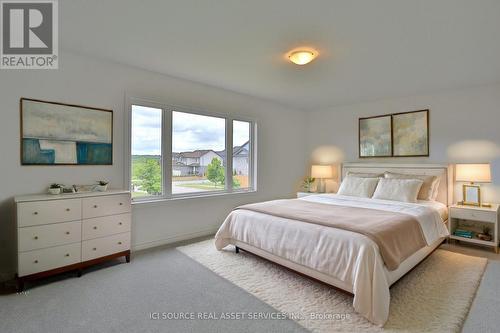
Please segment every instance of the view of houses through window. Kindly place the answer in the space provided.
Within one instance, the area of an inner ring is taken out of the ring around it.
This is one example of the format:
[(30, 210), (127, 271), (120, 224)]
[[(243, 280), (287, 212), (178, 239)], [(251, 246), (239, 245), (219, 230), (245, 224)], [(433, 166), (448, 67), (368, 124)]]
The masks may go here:
[[(163, 177), (171, 184), (171, 195), (178, 195), (211, 191), (223, 191), (227, 190), (226, 169), (227, 164), (226, 141), (226, 118), (202, 115), (185, 112), (171, 111), (171, 137), (172, 141), (171, 160), (171, 175), (163, 175), (166, 161), (162, 158), (162, 143), (167, 135), (162, 135), (162, 109), (133, 105), (131, 121), (131, 182), (132, 194), (134, 198), (157, 196), (165, 195), (163, 187)], [(246, 121), (231, 120), (233, 148), (232, 153), (232, 190), (251, 189), (251, 123)]]
[(212, 117), (180, 112), (173, 112), (172, 119), (172, 194), (206, 191), (225, 190), (225, 147), (226, 135), (225, 131), (226, 123), (224, 118)]
[(233, 120), (233, 166), (232, 164), (233, 171), (233, 188), (248, 188), (250, 185), (250, 179), (249, 175), (250, 169), (250, 131), (251, 125), (249, 122)]

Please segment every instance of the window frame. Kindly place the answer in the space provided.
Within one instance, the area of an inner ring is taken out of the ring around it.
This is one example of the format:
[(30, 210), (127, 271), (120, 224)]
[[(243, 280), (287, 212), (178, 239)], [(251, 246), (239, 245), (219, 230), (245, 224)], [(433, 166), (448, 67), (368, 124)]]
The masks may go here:
[[(257, 192), (257, 151), (256, 147), (257, 141), (257, 125), (256, 120), (243, 116), (219, 113), (182, 106), (178, 106), (146, 99), (133, 97), (126, 97), (125, 128), (125, 153), (124, 157), (125, 169), (125, 182), (127, 190), (132, 190), (131, 184), (132, 158), (132, 106), (135, 105), (154, 108), (161, 109), (162, 118), (161, 133), (161, 144), (162, 194), (157, 196), (150, 196), (135, 198), (131, 199), (133, 203), (142, 203), (178, 199), (208, 197), (220, 195)], [(225, 149), (226, 153), (225, 162), (225, 190), (205, 191), (172, 194), (172, 159), (173, 111), (188, 113), (197, 115), (221, 118), (225, 120)], [(249, 161), (249, 187), (240, 189), (233, 189), (233, 121), (241, 121), (249, 123), (249, 138), (250, 142)]]

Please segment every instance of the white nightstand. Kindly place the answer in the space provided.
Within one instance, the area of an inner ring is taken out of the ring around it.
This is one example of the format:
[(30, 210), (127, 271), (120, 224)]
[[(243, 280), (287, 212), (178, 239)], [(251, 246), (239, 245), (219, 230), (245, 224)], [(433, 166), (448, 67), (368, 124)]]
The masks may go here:
[[(449, 215), (450, 239), (452, 239), (486, 246), (493, 247), (496, 253), (498, 253), (498, 247), (499, 237), (498, 233), (499, 209), (499, 204), (492, 204), (492, 207), (480, 207), (459, 205), (455, 204), (455, 205), (450, 206)], [(483, 226), (488, 226), (490, 229), (490, 233), (493, 238), (491, 241), (487, 241), (476, 238), (469, 238), (453, 235), (453, 233), (459, 225), (464, 228), (478, 232), (481, 232)]]
[(320, 194), (321, 193), (311, 192), (297, 192), (297, 198), (300, 198), (312, 195)]

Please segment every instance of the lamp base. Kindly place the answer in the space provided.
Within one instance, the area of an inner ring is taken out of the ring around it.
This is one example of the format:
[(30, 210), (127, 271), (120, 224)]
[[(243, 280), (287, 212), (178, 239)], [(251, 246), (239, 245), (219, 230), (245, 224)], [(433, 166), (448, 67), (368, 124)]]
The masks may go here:
[(319, 193), (325, 193), (325, 183), (323, 179), (322, 178), (318, 178), (318, 182), (316, 192)]

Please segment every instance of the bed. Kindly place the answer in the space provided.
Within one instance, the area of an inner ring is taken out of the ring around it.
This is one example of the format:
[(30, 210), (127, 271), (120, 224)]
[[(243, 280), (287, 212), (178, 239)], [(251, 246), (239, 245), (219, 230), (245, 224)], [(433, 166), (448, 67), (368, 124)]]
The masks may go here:
[(322, 224), (309, 223), (304, 219), (296, 219), (283, 215), (270, 214), (243, 208), (232, 211), (221, 226), (215, 237), (215, 245), (219, 251), (230, 244), (298, 272), (353, 294), (353, 304), (355, 311), (379, 326), (383, 326), (389, 316), (390, 298), (390, 286), (411, 270), (437, 248), (448, 235), (447, 223), (447, 207), (452, 201), (452, 169), (445, 165), (427, 165), (415, 164), (411, 165), (348, 163), (342, 166), (342, 179), (350, 172), (383, 173), (387, 171), (408, 174), (431, 175), (439, 178), (438, 192), (435, 201), (419, 201), (412, 203), (328, 194), (311, 195), (289, 203), (314, 207), (319, 204), (332, 209), (355, 209), (384, 214), (409, 216), (418, 222), (425, 244), (389, 269), (380, 244), (365, 234)]

